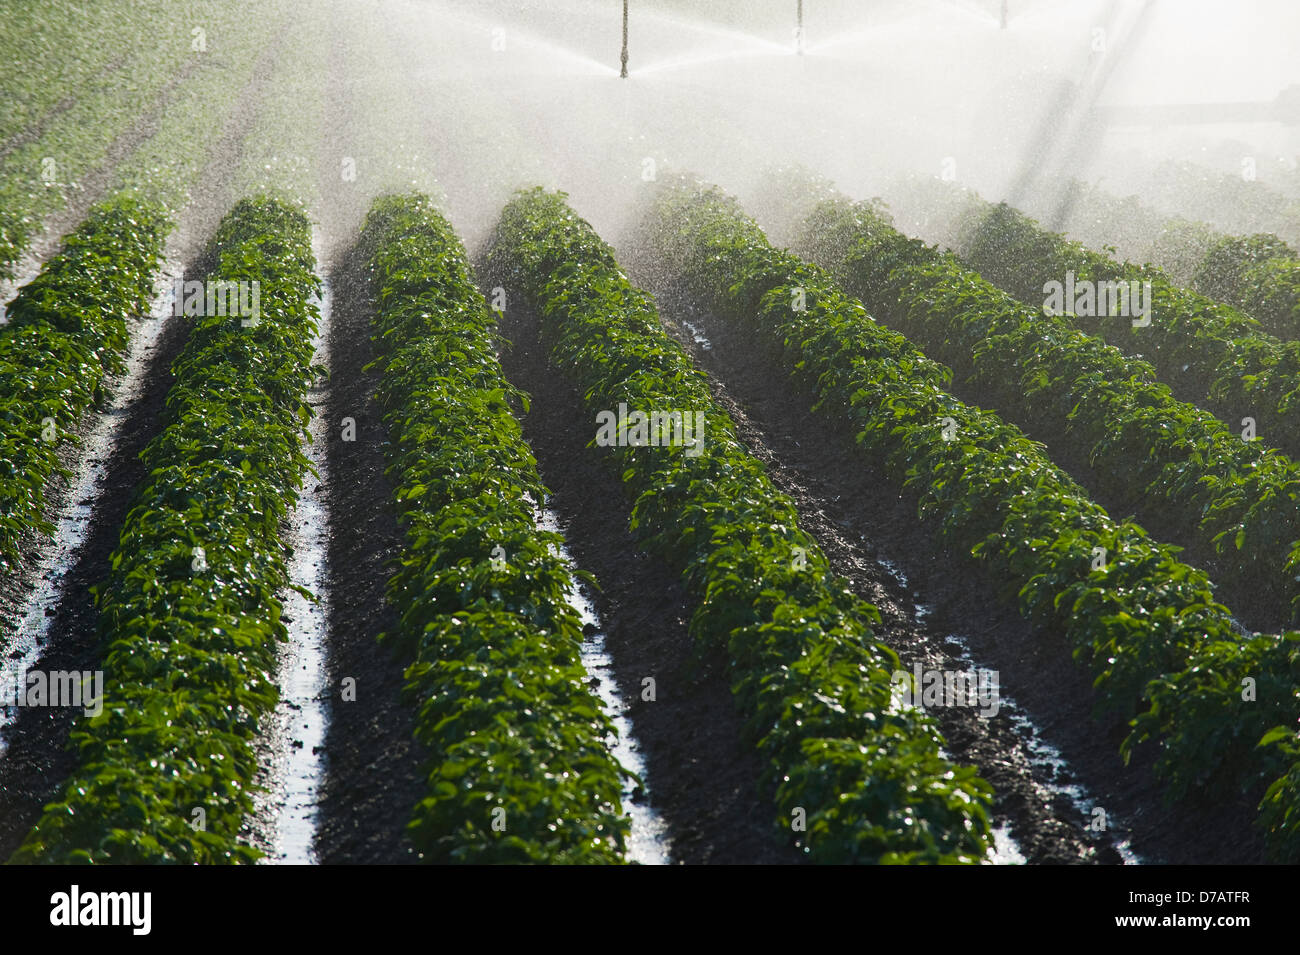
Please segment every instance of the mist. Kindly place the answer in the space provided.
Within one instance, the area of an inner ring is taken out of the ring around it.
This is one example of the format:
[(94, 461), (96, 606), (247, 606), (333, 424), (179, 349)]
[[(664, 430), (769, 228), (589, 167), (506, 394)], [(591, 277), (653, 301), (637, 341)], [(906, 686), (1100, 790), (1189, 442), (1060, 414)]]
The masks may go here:
[(933, 0), (857, 3), (804, 0), (802, 53), (796, 35), (796, 2), (686, 2), (630, 0), (628, 78), (619, 79), (622, 8), (617, 0), (525, 2), (385, 0), (360, 6), (356, 14), (382, 23), (389, 53), (366, 69), (400, 74), (413, 103), (391, 105), (418, 118), (432, 146), (430, 161), (454, 222), (472, 247), (481, 242), (504, 198), (521, 185), (536, 184), (567, 190), (576, 209), (607, 236), (619, 236), (645, 185), (672, 173), (689, 172), (746, 196), (773, 167), (799, 166), (827, 178), (853, 196), (889, 195), (901, 178), (932, 177), (957, 182), (984, 195), (1050, 211), (1062, 185), (1074, 177), (1116, 193), (1153, 196), (1165, 214), (1205, 217), (1206, 198), (1172, 189), (1171, 164), (1193, 164), (1202, 179), (1240, 174), (1248, 156), (1251, 181), (1297, 199), (1298, 115), (1279, 106), (1279, 97), (1300, 82), (1300, 8), (1282, 1), (1252, 3), (1026, 0), (1000, 0)]

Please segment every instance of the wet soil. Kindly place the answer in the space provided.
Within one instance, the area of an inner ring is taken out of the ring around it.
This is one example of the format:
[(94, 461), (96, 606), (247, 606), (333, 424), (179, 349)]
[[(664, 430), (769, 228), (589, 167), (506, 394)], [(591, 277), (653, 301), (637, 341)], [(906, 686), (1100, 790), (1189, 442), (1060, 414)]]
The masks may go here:
[[(402, 701), (403, 664), (377, 643), (378, 634), (397, 628), (397, 614), (385, 597), (386, 582), (405, 542), (391, 505), (393, 487), (383, 473), (387, 431), (374, 398), (377, 375), (361, 370), (373, 357), (370, 340), (373, 311), (359, 250), (345, 252), (331, 280), (335, 293), (329, 339), (332, 367), (326, 402), (328, 420), (327, 460), (331, 478), (325, 494), (332, 519), (328, 541), (329, 633), (326, 686), (330, 689), (324, 782), (322, 787), (317, 852), (321, 863), (397, 863), (418, 861), (404, 828), (424, 791), (423, 767), (428, 755), (414, 740), (414, 708)], [(342, 419), (355, 420), (355, 441), (342, 441)], [(355, 701), (343, 700), (343, 680), (355, 679)]]
[[(531, 395), (530, 410), (521, 422), (577, 566), (594, 574), (600, 587), (592, 596), (603, 624), (617, 688), (627, 704), (633, 732), (645, 759), (652, 802), (666, 824), (674, 863), (774, 864), (802, 862), (799, 851), (779, 838), (772, 792), (758, 784), (764, 765), (754, 747), (742, 738), (742, 720), (733, 701), (722, 659), (698, 658), (686, 627), (694, 606), (676, 574), (660, 560), (643, 552), (628, 530), (630, 507), (618, 475), (587, 442), (592, 432), (579, 424), (587, 419), (576, 387), (549, 367), (534, 313), (515, 307), (504, 317), (501, 359), (508, 380)], [(654, 678), (655, 700), (643, 699), (643, 679)]]
[[(653, 272), (632, 272), (656, 292), (665, 324), (711, 376), (717, 398), (731, 411), (742, 439), (768, 465), (773, 482), (796, 501), (803, 526), (818, 539), (836, 571), (882, 611), (880, 638), (899, 653), (906, 668), (919, 658), (925, 667), (969, 669), (972, 664), (957, 662), (966, 647), (979, 666), (999, 670), (1000, 687), (1065, 759), (1065, 767), (1030, 766), (1024, 734), (999, 716), (986, 721), (959, 707), (936, 711), (952, 758), (977, 766), (998, 792), (995, 813), (1005, 816), (1028, 862), (1118, 862), (1114, 839), (1126, 839), (1142, 862), (1253, 863), (1263, 861), (1262, 841), (1251, 825), (1254, 803), (1248, 800), (1220, 806), (1167, 805), (1151, 770), (1152, 752), (1139, 752), (1127, 768), (1117, 755), (1125, 726), (1092, 719), (1094, 696), (1088, 678), (1072, 663), (1063, 635), (1032, 629), (1002, 596), (1006, 581), (994, 580), (974, 558), (945, 548), (936, 529), (918, 519), (915, 495), (899, 491), (891, 479), (856, 447), (850, 428), (809, 410), (816, 401), (747, 336), (701, 308), (678, 288), (654, 287)], [(1123, 824), (1100, 833), (1089, 828), (1093, 816), (1059, 792), (1069, 785), (1083, 785), (1092, 803)], [(706, 350), (684, 326), (687, 321), (711, 343)], [(905, 586), (882, 565), (901, 568)]]

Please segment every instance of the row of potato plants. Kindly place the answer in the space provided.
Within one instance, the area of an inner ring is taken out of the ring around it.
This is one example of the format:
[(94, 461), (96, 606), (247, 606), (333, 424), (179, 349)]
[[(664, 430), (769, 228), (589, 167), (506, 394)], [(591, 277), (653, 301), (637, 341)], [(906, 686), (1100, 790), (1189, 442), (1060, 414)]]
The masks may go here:
[[(121, 45), (129, 41), (132, 31), (141, 29), (144, 21), (134, 22), (121, 15), (128, 10), (129, 3), (119, 0), (100, 4), (61, 7), (50, 4), (24, 10), (23, 29), (6, 30), (0, 37), (0, 56), (8, 67), (0, 83), (7, 107), (0, 117), (0, 151), (11, 147), (11, 143), (25, 131), (38, 124), (81, 84), (115, 68)], [(50, 56), (50, 50), (60, 50), (59, 57)]]
[(57, 800), (48, 805), (13, 860), (49, 863), (225, 863), (254, 861), (261, 853), (240, 839), (258, 767), (255, 745), (259, 722), (276, 704), (276, 643), (288, 637), (279, 596), (289, 584), (282, 526), (312, 465), (301, 450), (311, 413), (305, 397), (316, 370), (311, 364), (318, 311), (311, 297), (319, 291), (308, 220), (300, 213), (272, 200), (242, 199), (223, 220), (214, 239), (215, 266), (209, 279), (261, 283), (258, 316), (199, 316), (175, 364), (162, 427), (142, 455), (149, 477), (137, 488), (105, 581), (98, 589), (104, 680), (103, 712), (80, 722), (70, 735), (80, 763)]
[(630, 284), (607, 244), (568, 206), (565, 195), (536, 189), (519, 193), (504, 209), (489, 255), (489, 271), (504, 289), (521, 289), (537, 312), (552, 366), (578, 383), (588, 412), (596, 416), (622, 405), (646, 413), (702, 414), (705, 426), (692, 445), (669, 446), (672, 434), (625, 434), (609, 454), (633, 503), (630, 526), (646, 547), (681, 572), (688, 592), (699, 601), (688, 627), (702, 657), (725, 656), (737, 705), (747, 718), (746, 731), (766, 762), (763, 784), (775, 788), (778, 824), (814, 862), (924, 863), (981, 861), (990, 847), (989, 788), (970, 767), (958, 767), (941, 755), (942, 740), (931, 720), (918, 710), (892, 706), (890, 678), (900, 665), (896, 653), (873, 639), (879, 611), (852, 594), (832, 572), (816, 541), (800, 528), (794, 503), (771, 484), (762, 465), (740, 445), (726, 411), (712, 399), (706, 378), (662, 328), (651, 296)]
[(1247, 442), (1207, 411), (1175, 400), (1147, 362), (1130, 358), (1061, 316), (1044, 314), (992, 285), (948, 254), (899, 232), (885, 216), (867, 204), (834, 199), (821, 202), (807, 219), (796, 248), (830, 270), (845, 290), (859, 298), (876, 317), (897, 330), (979, 390), (997, 410), (1027, 430), (1086, 449), (1099, 491), (1169, 525), (1187, 527), (1208, 553), (1216, 553), (1215, 577), (1270, 608), (1290, 604), (1292, 621), (1300, 616), (1300, 466), (1259, 442)]
[(606, 740), (616, 732), (586, 681), (581, 620), (570, 601), (575, 579), (560, 551), (561, 535), (537, 529), (537, 507), (548, 495), (510, 405), (527, 401), (506, 383), (496, 354), (495, 319), (474, 283), (461, 242), (427, 195), (381, 196), (369, 212), (362, 235), (376, 298), (377, 397), (390, 432), (387, 472), (394, 482), (397, 512), (406, 529), (406, 547), (389, 585), (389, 598), (400, 614), (400, 627), (380, 638), (409, 662), (406, 691), (417, 704), (416, 737), (431, 754), (427, 793), (416, 807), (408, 830), (424, 861), (488, 863), (622, 863), (629, 826), (619, 807), (625, 771), (611, 754)]
[[(1115, 521), (1046, 456), (1044, 447), (993, 414), (960, 402), (948, 392), (952, 370), (929, 359), (901, 335), (874, 322), (861, 303), (839, 290), (829, 273), (769, 244), (760, 228), (731, 199), (712, 187), (679, 185), (663, 190), (645, 224), (643, 239), (714, 313), (752, 337), (818, 395), (818, 409), (850, 426), (865, 453), (918, 495), (921, 518), (936, 521), (943, 538), (988, 566), (1027, 619), (1065, 637), (1077, 660), (1095, 676), (1100, 710), (1138, 718), (1122, 748), (1126, 754), (1143, 739), (1160, 739), (1159, 771), (1168, 779), (1170, 796), (1234, 794), (1277, 780), (1263, 818), (1276, 852), (1296, 858), (1298, 846), (1288, 842), (1283, 817), (1298, 805), (1295, 777), (1277, 779), (1297, 757), (1293, 728), (1274, 729), (1293, 722), (1300, 665), (1300, 633), (1240, 639), (1205, 573), (1179, 562), (1176, 549), (1156, 541), (1131, 521)], [(1257, 678), (1258, 702), (1243, 703), (1241, 678)]]
[(304, 19), (292, 18), (285, 42), (276, 41), (278, 48), (270, 59), (269, 74), (259, 90), (248, 133), (243, 139), (234, 181), (243, 192), (269, 194), (312, 208), (319, 202), (323, 174), (339, 177), (344, 170), (336, 162), (332, 169), (322, 170), (319, 152), (324, 130), (332, 57), (322, 57), (319, 51), (330, 49), (332, 32), (341, 28), (332, 16)]
[(1256, 319), (1271, 333), (1285, 339), (1300, 339), (1300, 253), (1276, 236), (1269, 234), (1256, 234), (1245, 236), (1223, 236), (1208, 249), (1193, 278), (1194, 287), (1204, 294), (1236, 306)]
[(1216, 302), (1199, 293), (1177, 287), (1157, 268), (1121, 262), (1042, 228), (1035, 221), (1005, 204), (994, 205), (972, 197), (957, 228), (956, 252), (989, 281), (1036, 308), (1044, 303), (1046, 282), (1064, 282), (1071, 271), (1078, 282), (1150, 282), (1150, 324), (1138, 327), (1126, 317), (1075, 317), (1070, 303), (1066, 310), (1080, 326), (1101, 336), (1124, 352), (1149, 360), (1159, 375), (1180, 397), (1224, 416), (1232, 423), (1251, 417), (1261, 440), (1290, 454), (1300, 455), (1300, 341), (1282, 341), (1266, 332), (1257, 321), (1228, 304)]
[[(289, 8), (276, 4), (259, 7), (255, 15), (263, 18), (256, 28), (222, 32), (220, 60), (201, 57), (196, 70), (175, 88), (168, 110), (154, 133), (112, 170), (113, 191), (126, 191), (162, 204), (177, 218), (192, 200), (197, 178), (212, 159), (213, 148), (231, 128), (232, 120), (250, 108), (244, 96), (255, 88), (255, 67), (273, 45), (281, 42), (290, 14)], [(266, 134), (259, 130), (243, 137), (244, 143)], [(258, 189), (244, 188), (238, 192), (245, 195), (260, 194)]]
[(0, 565), (11, 572), (19, 566), (23, 544), (34, 534), (48, 534), (54, 529), (43, 516), (52, 477), (69, 476), (59, 463), (60, 447), (72, 438), (71, 431), (105, 392), (106, 376), (122, 371), (130, 339), (129, 321), (148, 312), (169, 226), (161, 209), (122, 196), (93, 207), (84, 222), (65, 239), (61, 249), (8, 305), (7, 324), (0, 329), (0, 420), (4, 424), (0, 442)]
[(1062, 181), (1054, 177), (1039, 183), (1039, 188), (1020, 198), (1020, 208), (1035, 218), (1054, 220), (1062, 230), (1089, 248), (1107, 251), (1114, 256), (1133, 262), (1152, 263), (1159, 266), (1174, 284), (1192, 288), (1192, 278), (1210, 247), (1221, 235), (1208, 224), (1179, 217), (1170, 218), (1135, 195), (1120, 196), (1107, 191), (1104, 187), (1073, 178)]
[[(97, 70), (69, 85), (62, 77), (64, 48), (38, 26), (29, 27), (43, 41), (20, 52), (26, 62), (0, 58), (6, 68), (0, 76), (0, 98), (7, 104), (0, 127), (8, 125), (11, 92), (22, 98), (25, 87), (43, 88), (42, 99), (66, 100), (66, 108), (52, 108), (28, 119), (25, 137), (12, 138), (0, 156), (0, 275), (9, 278), (48, 220), (85, 188), (87, 179), (113, 161), (114, 146), (124, 144), (147, 111), (158, 109), (157, 123), (164, 128), (185, 111), (178, 98), (206, 69), (223, 70), (233, 65), (225, 56), (231, 48), (258, 41), (263, 23), (258, 20), (282, 5), (226, 0), (188, 0), (184, 2), (111, 0), (109, 15), (88, 17), (68, 11), (68, 4), (53, 5), (54, 16), (81, 24), (94, 34), (80, 37), (68, 52), (87, 43), (105, 47), (116, 64), (112, 70)], [(15, 27), (3, 33), (28, 32), (28, 19), (38, 15), (31, 8), (14, 15), (7, 9), (6, 21)], [(0, 49), (25, 47), (0, 35)], [(196, 49), (198, 25), (204, 30), (203, 51)]]

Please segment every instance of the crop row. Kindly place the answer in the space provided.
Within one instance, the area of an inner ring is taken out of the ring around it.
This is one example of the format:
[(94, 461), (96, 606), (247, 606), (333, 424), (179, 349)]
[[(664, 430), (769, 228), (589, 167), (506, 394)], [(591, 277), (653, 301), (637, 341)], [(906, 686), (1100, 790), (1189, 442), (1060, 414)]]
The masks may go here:
[[(347, 96), (354, 103), (384, 103), (383, 110), (356, 110), (353, 115), (363, 129), (352, 135), (350, 144), (356, 175), (379, 194), (388, 191), (418, 191), (440, 201), (446, 197), (442, 186), (433, 174), (433, 165), (419, 158), (424, 151), (423, 131), (429, 122), (427, 98), (418, 97), (401, 72), (369, 68), (373, 62), (399, 62), (404, 58), (393, 39), (404, 34), (393, 22), (377, 20), (364, 8), (344, 4), (332, 16), (336, 32), (348, 36), (348, 43), (337, 43), (331, 56), (331, 68), (350, 77)], [(440, 164), (437, 172), (445, 176), (451, 171)], [(448, 104), (455, 102), (454, 94), (447, 90)], [(468, 129), (461, 132), (464, 137), (472, 135)], [(331, 169), (332, 175), (339, 175), (339, 170)]]
[(62, 473), (58, 451), (72, 429), (102, 393), (105, 375), (122, 370), (130, 338), (128, 319), (147, 313), (169, 225), (160, 210), (122, 196), (93, 208), (84, 222), (64, 242), (61, 250), (8, 306), (7, 325), (0, 330), (0, 421), (4, 421), (0, 444), (0, 564), (13, 571), (21, 559), (21, 543), (33, 533), (50, 533), (53, 529), (43, 517), (51, 477)]
[[(952, 372), (921, 354), (906, 338), (873, 322), (862, 305), (837, 289), (828, 273), (770, 245), (757, 225), (718, 190), (677, 185), (661, 194), (646, 224), (646, 241), (715, 313), (753, 335), (818, 394), (823, 411), (852, 423), (863, 450), (903, 484), (919, 491), (921, 516), (938, 520), (942, 535), (1008, 581), (1026, 618), (1065, 635), (1077, 659), (1094, 674), (1103, 704), (1131, 717), (1151, 701), (1124, 747), (1151, 736), (1163, 736), (1159, 767), (1178, 796), (1203, 788), (1226, 794), (1271, 781), (1293, 761), (1287, 729), (1276, 735), (1270, 729), (1293, 720), (1300, 634), (1239, 640), (1205, 573), (1177, 561), (1175, 549), (1155, 541), (1132, 522), (1116, 522), (1047, 457), (1042, 446), (988, 412), (963, 404), (946, 391)], [(1290, 852), (1279, 817), (1297, 805), (1295, 785), (1279, 781), (1264, 818), (1279, 853)], [(1258, 678), (1258, 702), (1243, 702), (1241, 680)]]
[(14, 858), (21, 862), (206, 863), (253, 861), (260, 853), (239, 840), (257, 768), (255, 741), (259, 719), (275, 705), (276, 642), (287, 637), (278, 595), (289, 584), (281, 526), (311, 465), (301, 450), (311, 412), (304, 399), (311, 379), (316, 307), (309, 299), (318, 289), (306, 217), (271, 200), (242, 200), (226, 217), (216, 235), (214, 280), (260, 283), (259, 315), (200, 317), (173, 368), (175, 382), (166, 399), (165, 425), (142, 455), (150, 476), (136, 492), (105, 582), (99, 590), (105, 694), (100, 714), (82, 721), (72, 734), (80, 762), (59, 799), (48, 806)]
[(1293, 618), (1300, 613), (1300, 467), (1258, 442), (1247, 442), (1209, 413), (1175, 400), (1145, 361), (1130, 359), (1061, 316), (1043, 314), (983, 280), (947, 254), (901, 234), (880, 213), (866, 205), (828, 199), (807, 219), (801, 247), (831, 270), (846, 291), (859, 297), (873, 314), (980, 389), (1003, 414), (1034, 433), (1053, 435), (1086, 449), (1099, 490), (1169, 525), (1191, 528), (1208, 554), (1218, 552), (1216, 576), (1271, 608), (1289, 601)]
[[(541, 315), (543, 335), (554, 367), (575, 379), (593, 416), (621, 406), (659, 419), (643, 434), (623, 424), (610, 454), (634, 503), (630, 526), (649, 548), (682, 572), (687, 589), (699, 602), (688, 627), (702, 655), (726, 655), (737, 703), (766, 765), (764, 783), (775, 787), (778, 827), (791, 832), (810, 859), (828, 862), (966, 862), (982, 860), (990, 844), (988, 786), (969, 768), (957, 768), (940, 754), (941, 740), (932, 722), (917, 710), (892, 706), (890, 676), (899, 666), (898, 656), (872, 638), (879, 614), (835, 578), (815, 541), (799, 528), (794, 503), (772, 486), (761, 464), (740, 446), (727, 413), (712, 398), (706, 380), (661, 326), (651, 297), (629, 284), (608, 246), (568, 206), (563, 195), (537, 190), (520, 193), (505, 208), (488, 257), (493, 275), (509, 289), (521, 288)], [(681, 426), (696, 423), (688, 440)]]
[[(234, 64), (226, 56), (234, 47), (261, 41), (260, 19), (281, 6), (212, 0), (124, 2), (113, 0), (102, 5), (110, 12), (93, 16), (70, 12), (65, 5), (56, 5), (55, 18), (69, 17), (91, 32), (66, 46), (69, 56), (89, 45), (101, 46), (116, 64), (112, 71), (94, 69), (71, 86), (57, 84), (66, 47), (54, 44), (61, 29), (46, 38), (37, 25), (30, 28), (38, 38), (34, 47), (0, 36), (0, 49), (15, 49), (27, 62), (6, 59), (0, 87), (7, 108), (12, 100), (49, 104), (50, 98), (68, 100), (67, 110), (45, 108), (40, 117), (28, 116), (29, 139), (12, 138), (7, 145), (13, 150), (0, 157), (0, 277), (10, 276), (14, 266), (50, 214), (59, 211), (112, 156), (115, 144), (123, 144), (145, 112), (183, 93), (204, 70), (225, 71)], [(28, 33), (27, 18), (45, 19), (46, 14), (24, 9), (22, 13), (6, 10), (7, 34)], [(167, 109), (157, 115), (163, 128), (176, 121), (177, 110)], [(42, 91), (33, 100), (33, 87)]]
[[(213, 149), (227, 132), (233, 119), (250, 106), (241, 99), (250, 88), (256, 64), (284, 33), (288, 10), (273, 4), (259, 7), (255, 15), (265, 18), (255, 30), (224, 31), (213, 40), (220, 44), (220, 60), (200, 56), (198, 66), (186, 80), (178, 84), (155, 133), (113, 169), (112, 189), (132, 192), (164, 205), (176, 215), (193, 199), (191, 189), (204, 166), (214, 160)], [(256, 190), (245, 190), (244, 194), (256, 194)]]
[(1090, 248), (1109, 251), (1113, 256), (1132, 262), (1151, 263), (1159, 266), (1174, 284), (1192, 288), (1192, 278), (1209, 248), (1221, 235), (1208, 224), (1179, 217), (1171, 218), (1132, 194), (1123, 197), (1110, 193), (1102, 186), (1075, 179), (1060, 180), (1054, 177), (1041, 183), (1042, 188), (1021, 199), (1021, 209), (1035, 218), (1046, 216), (1060, 224), (1062, 229)]
[(1092, 249), (1104, 249), (1131, 262), (1151, 262), (1159, 266), (1173, 283), (1234, 306), (1259, 321), (1265, 330), (1281, 339), (1300, 338), (1300, 263), (1296, 251), (1274, 234), (1226, 235), (1207, 224), (1178, 217), (1170, 218), (1133, 195), (1119, 198), (1098, 187), (1073, 178), (1062, 184), (1052, 180), (1038, 197), (1036, 207), (1021, 206), (1032, 216), (1035, 210), (1069, 210), (1069, 232)]
[(1300, 254), (1276, 236), (1265, 234), (1246, 236), (1225, 236), (1210, 247), (1195, 274), (1193, 281), (1198, 291), (1237, 307), (1258, 320), (1268, 331), (1284, 339), (1300, 339)]
[[(1041, 228), (1033, 220), (1004, 204), (995, 206), (973, 198), (963, 215), (955, 246), (961, 257), (989, 281), (1036, 308), (1044, 303), (1046, 282), (1065, 282), (1070, 272), (1078, 289), (1085, 282), (1150, 282), (1150, 324), (1138, 326), (1128, 319), (1105, 316), (1095, 319), (1073, 318), (1124, 352), (1148, 359), (1176, 395), (1237, 421), (1244, 418), (1254, 419), (1259, 439), (1292, 455), (1300, 454), (1300, 341), (1280, 341), (1262, 330), (1259, 323), (1234, 308), (1173, 285), (1158, 269), (1122, 263)], [(1065, 303), (1067, 313), (1074, 313), (1076, 303)]]
[(561, 535), (537, 530), (536, 507), (547, 495), (510, 404), (524, 399), (505, 382), (495, 351), (494, 318), (475, 286), (461, 243), (427, 197), (416, 194), (377, 199), (367, 218), (362, 241), (370, 260), (377, 302), (378, 397), (390, 435), (387, 473), (394, 481), (397, 511), (406, 528), (406, 547), (388, 590), (401, 627), (381, 638), (409, 660), (407, 692), (417, 701), (416, 737), (431, 753), (427, 793), (416, 808), (409, 831), (425, 862), (617, 863), (623, 861), (628, 825), (619, 808), (624, 773), (605, 741), (615, 731), (586, 683), (581, 622), (569, 599), (574, 579), (558, 550)]

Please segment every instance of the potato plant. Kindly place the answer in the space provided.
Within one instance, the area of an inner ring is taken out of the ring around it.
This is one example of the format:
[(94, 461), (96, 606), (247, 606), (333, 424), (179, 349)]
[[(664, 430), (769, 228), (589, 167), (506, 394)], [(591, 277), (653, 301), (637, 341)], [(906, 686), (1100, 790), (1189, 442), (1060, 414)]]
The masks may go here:
[(375, 326), (380, 403), (390, 434), (387, 474), (394, 480), (397, 513), (406, 527), (406, 548), (389, 583), (389, 597), (401, 615), (399, 628), (381, 639), (409, 662), (407, 694), (417, 708), (416, 737), (430, 752), (426, 794), (416, 807), (408, 830), (424, 862), (616, 864), (623, 861), (629, 825), (619, 806), (625, 771), (607, 748), (613, 727), (585, 680), (582, 625), (569, 599), (575, 578), (556, 548), (562, 537), (536, 528), (537, 507), (548, 495), (510, 405), (526, 406), (525, 397), (505, 382), (495, 350), (494, 316), (474, 285), (465, 253), (451, 226), (425, 195), (383, 196), (372, 205), (363, 233), (377, 308)]
[(7, 307), (7, 323), (0, 328), (0, 419), (5, 423), (0, 440), (0, 564), (11, 574), (22, 563), (23, 543), (36, 534), (49, 534), (54, 530), (44, 516), (51, 479), (63, 473), (59, 455), (86, 413), (104, 396), (109, 376), (122, 370), (130, 338), (130, 322), (148, 312), (169, 224), (160, 208), (119, 196), (95, 207), (83, 223), (65, 239), (61, 249)]
[[(817, 393), (819, 409), (857, 430), (857, 443), (901, 484), (918, 494), (920, 516), (935, 521), (944, 538), (993, 569), (1027, 618), (1064, 637), (1067, 647), (1094, 677), (1101, 708), (1135, 720), (1123, 752), (1145, 739), (1159, 740), (1158, 768), (1168, 781), (1170, 797), (1257, 791), (1266, 783), (1277, 807), (1262, 816), (1279, 856), (1296, 849), (1278, 822), (1298, 800), (1291, 783), (1275, 781), (1295, 760), (1291, 731), (1275, 736), (1274, 727), (1292, 722), (1300, 671), (1300, 632), (1240, 638), (1206, 574), (1177, 560), (1177, 549), (1154, 540), (1136, 523), (1114, 520), (1046, 456), (1043, 446), (988, 412), (963, 403), (946, 391), (953, 372), (929, 358), (901, 335), (874, 322), (865, 308), (838, 288), (829, 272), (771, 246), (757, 224), (717, 188), (677, 182), (664, 189), (645, 220), (644, 238), (675, 268), (698, 300), (763, 344), (772, 356)], [(879, 269), (906, 268), (929, 259), (923, 245), (885, 245)], [(1247, 704), (1240, 690), (1246, 677), (1256, 681), (1257, 699)]]
[(256, 861), (260, 854), (242, 833), (258, 768), (256, 744), (260, 722), (277, 703), (276, 643), (286, 637), (280, 595), (289, 585), (282, 525), (311, 466), (301, 448), (311, 413), (305, 399), (311, 378), (318, 289), (309, 223), (301, 213), (268, 199), (241, 200), (223, 221), (214, 241), (217, 264), (209, 279), (260, 282), (260, 316), (200, 316), (172, 370), (175, 382), (166, 398), (166, 424), (142, 454), (150, 476), (137, 490), (111, 563), (113, 569), (98, 591), (105, 691), (101, 714), (81, 720), (70, 736), (79, 764), (57, 800), (48, 805), (13, 861), (48, 863), (235, 863)]
[(791, 833), (793, 818), (806, 818), (806, 828), (792, 831), (803, 853), (818, 862), (945, 863), (981, 861), (990, 847), (989, 788), (969, 767), (958, 767), (940, 755), (941, 738), (932, 721), (917, 710), (891, 707), (890, 676), (900, 665), (896, 654), (873, 637), (880, 614), (836, 579), (816, 542), (800, 527), (793, 502), (773, 487), (761, 464), (740, 446), (726, 411), (712, 399), (706, 380), (661, 326), (651, 297), (629, 283), (607, 244), (568, 207), (565, 195), (536, 189), (517, 194), (503, 212), (488, 259), (495, 275), (509, 288), (518, 288), (539, 313), (552, 364), (579, 384), (591, 415), (624, 403), (636, 409), (691, 409), (704, 412), (708, 427), (702, 450), (627, 443), (608, 452), (633, 504), (630, 526), (651, 550), (680, 570), (689, 593), (699, 602), (689, 627), (702, 653), (724, 655), (737, 704), (747, 718), (748, 734), (766, 762), (765, 783), (775, 789), (777, 827)]

